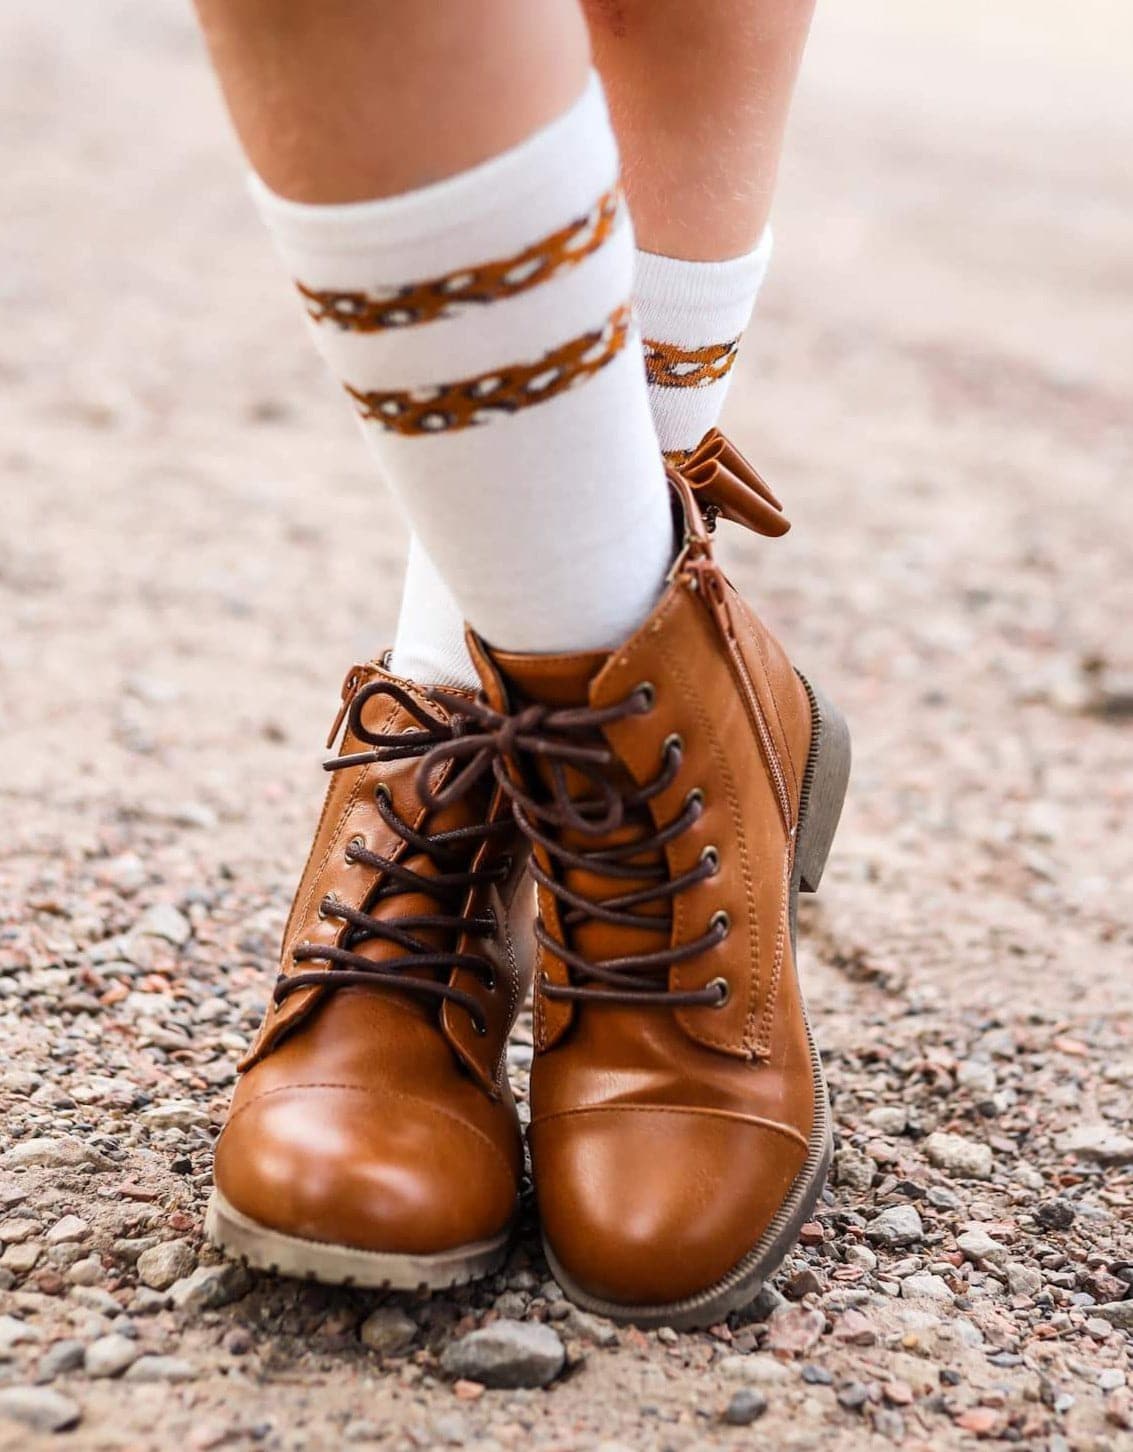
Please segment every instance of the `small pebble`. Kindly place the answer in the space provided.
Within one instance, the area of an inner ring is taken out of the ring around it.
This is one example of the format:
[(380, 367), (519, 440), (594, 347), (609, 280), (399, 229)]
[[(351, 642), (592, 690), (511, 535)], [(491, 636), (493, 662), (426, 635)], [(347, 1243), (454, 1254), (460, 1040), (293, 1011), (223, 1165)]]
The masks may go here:
[(968, 1179), (988, 1179), (991, 1175), (994, 1162), (992, 1149), (988, 1144), (955, 1134), (937, 1132), (928, 1136), (924, 1143), (924, 1150), (929, 1162), (951, 1176)]
[(99, 1378), (115, 1377), (127, 1369), (139, 1357), (139, 1348), (136, 1342), (127, 1336), (116, 1333), (98, 1339), (87, 1346), (84, 1358), (84, 1368), (90, 1377)]
[(141, 1253), (136, 1262), (139, 1278), (143, 1284), (154, 1290), (165, 1291), (178, 1281), (188, 1276), (196, 1269), (197, 1258), (191, 1245), (182, 1238), (160, 1242)]
[(917, 1243), (923, 1239), (924, 1229), (920, 1216), (913, 1205), (903, 1204), (889, 1207), (883, 1210), (866, 1225), (866, 1235), (874, 1243), (889, 1247), (899, 1247)]
[(194, 1379), (196, 1373), (190, 1362), (172, 1355), (147, 1354), (140, 1357), (126, 1370), (124, 1380), (132, 1382), (184, 1382)]
[(446, 1373), (454, 1379), (474, 1381), (490, 1387), (534, 1387), (547, 1385), (560, 1373), (566, 1356), (561, 1340), (550, 1327), (539, 1323), (498, 1320), (449, 1344), (442, 1353), (441, 1364)]
[(53, 1433), (69, 1430), (79, 1423), (82, 1413), (79, 1404), (71, 1398), (44, 1387), (36, 1386), (11, 1386), (0, 1388), (0, 1418), (16, 1422), (36, 1432)]
[(393, 1355), (405, 1350), (411, 1346), (419, 1331), (418, 1323), (397, 1306), (383, 1306), (375, 1310), (362, 1324), (358, 1335), (363, 1344), (382, 1354)]
[(722, 1415), (722, 1419), (726, 1424), (736, 1426), (748, 1426), (764, 1415), (768, 1408), (768, 1400), (764, 1395), (751, 1387), (742, 1387), (733, 1393)]

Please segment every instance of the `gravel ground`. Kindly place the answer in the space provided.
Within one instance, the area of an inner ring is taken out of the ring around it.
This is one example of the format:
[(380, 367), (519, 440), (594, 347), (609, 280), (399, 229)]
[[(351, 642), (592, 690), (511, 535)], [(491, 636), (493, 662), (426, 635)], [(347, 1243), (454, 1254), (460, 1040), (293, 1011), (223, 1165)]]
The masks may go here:
[[(1133, 108), (1122, 59), (1133, 24), (1104, 1), (902, 6), (847, 0), (819, 20), (776, 214), (780, 252), (732, 401), (731, 426), (785, 496), (797, 528), (782, 545), (734, 542), (734, 570), (852, 722), (857, 755), (853, 798), (821, 898), (805, 905), (804, 972), (831, 1081), (840, 1144), (832, 1186), (796, 1253), (753, 1311), (700, 1335), (618, 1329), (570, 1309), (549, 1279), (529, 1223), (504, 1275), (467, 1293), (417, 1302), (275, 1282), (221, 1266), (200, 1240), (212, 1148), (241, 1046), (260, 1015), (283, 917), (323, 785), (318, 751), (345, 665), (389, 639), (403, 548), (341, 403), (304, 346), (297, 312), (258, 233), (187, 17), (168, 0), (75, 7), (63, 27), (49, 7), (10, 0), (0, 16), (0, 120), (4, 150), (0, 372), (9, 405), (0, 421), (0, 717), (4, 744), (0, 911), (0, 1447), (329, 1449), (334, 1446), (602, 1449), (965, 1447), (996, 1439), (1049, 1450), (1128, 1448), (1133, 1427), (1133, 902), (1133, 687), (1129, 379)], [(515, 1036), (513, 1074), (522, 1091), (531, 1042), (526, 1018)]]

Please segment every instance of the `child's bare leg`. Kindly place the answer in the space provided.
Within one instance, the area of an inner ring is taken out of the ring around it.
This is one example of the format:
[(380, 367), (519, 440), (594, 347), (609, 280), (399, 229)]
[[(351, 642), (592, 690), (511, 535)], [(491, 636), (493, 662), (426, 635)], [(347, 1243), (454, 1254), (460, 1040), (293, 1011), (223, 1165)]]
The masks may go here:
[(338, 203), (383, 197), (417, 188), (463, 170), (501, 152), (565, 110), (584, 88), (589, 60), (588, 39), (576, 0), (542, 0), (535, 6), (510, 0), (431, 0), (425, 5), (363, 0), (195, 0), (219, 82), (249, 162), (267, 186), (280, 195), (307, 203)]
[(591, 31), (595, 62), (603, 78), (623, 156), (623, 171), (639, 246), (649, 251), (696, 261), (729, 258), (753, 248), (768, 218), (791, 98), (814, 7), (814, 0), (703, 0), (692, 6), (684, 0), (583, 0)]
[(814, 0), (706, 0), (693, 6), (681, 0), (584, 0), (597, 65), (604, 79), (623, 157), (623, 169), (639, 250), (634, 299), (645, 340), (651, 404), (662, 446), (675, 457), (689, 452), (720, 416), (740, 336), (747, 325), (770, 256), (771, 236), (767, 225), (790, 100), (812, 13)]

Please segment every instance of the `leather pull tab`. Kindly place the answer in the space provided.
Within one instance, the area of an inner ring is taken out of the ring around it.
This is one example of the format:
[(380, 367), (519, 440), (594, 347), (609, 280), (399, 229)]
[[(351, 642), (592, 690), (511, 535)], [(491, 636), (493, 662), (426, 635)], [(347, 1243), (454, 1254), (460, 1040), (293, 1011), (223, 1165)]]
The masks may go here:
[(779, 500), (752, 465), (718, 429), (711, 429), (690, 456), (676, 467), (695, 494), (700, 507), (710, 524), (719, 515), (766, 537), (779, 537), (791, 528)]
[(328, 736), (325, 747), (329, 750), (333, 746), (348, 711), (365, 675), (365, 668), (360, 665), (353, 665), (346, 674), (341, 690), (341, 702)]

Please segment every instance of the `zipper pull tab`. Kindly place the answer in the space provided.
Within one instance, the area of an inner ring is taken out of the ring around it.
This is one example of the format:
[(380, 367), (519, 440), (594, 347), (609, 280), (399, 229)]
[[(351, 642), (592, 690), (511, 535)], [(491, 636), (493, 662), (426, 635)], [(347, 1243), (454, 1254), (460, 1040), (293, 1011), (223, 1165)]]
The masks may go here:
[(699, 554), (686, 559), (685, 569), (692, 577), (694, 586), (701, 596), (726, 640), (732, 641), (736, 639), (732, 617), (727, 598), (727, 586), (723, 575), (712, 557), (706, 554)]
[(363, 668), (354, 664), (346, 674), (341, 689), (341, 703), (326, 741), (326, 747), (329, 751), (335, 742), (347, 713), (362, 682)]

